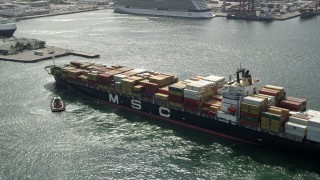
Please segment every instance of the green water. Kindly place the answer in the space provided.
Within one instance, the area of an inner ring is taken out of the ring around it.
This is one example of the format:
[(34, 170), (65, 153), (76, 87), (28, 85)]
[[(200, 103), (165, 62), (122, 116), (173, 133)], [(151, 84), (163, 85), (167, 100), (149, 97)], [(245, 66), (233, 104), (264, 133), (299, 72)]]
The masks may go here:
[[(56, 86), (52, 77), (46, 74), (44, 67), (53, 63), (49, 60), (32, 64), (24, 64), (0, 61), (1, 78), (0, 83), (0, 179), (269, 179), (320, 179), (318, 162), (295, 155), (265, 150), (260, 148), (223, 139), (102, 105), (87, 99), (69, 89)], [(302, 22), (298, 17), (287, 21), (267, 23), (227, 20), (223, 18), (216, 18), (209, 20), (193, 20), (123, 15), (115, 14), (110, 10), (99, 11), (19, 21), (15, 36), (45, 40), (50, 45), (101, 54), (101, 59), (86, 59), (72, 56), (55, 59), (57, 64), (64, 64), (76, 60), (91, 61), (108, 65), (117, 64), (175, 74), (182, 80), (194, 75), (221, 75), (226, 77), (241, 64), (250, 69), (253, 76), (260, 79), (262, 85), (268, 84), (284, 86), (289, 95), (308, 99), (308, 108), (320, 110), (319, 82), (320, 78), (319, 68), (320, 62), (320, 16)], [(51, 98), (58, 95), (66, 101), (67, 107), (66, 111), (61, 113), (51, 113), (49, 105)]]

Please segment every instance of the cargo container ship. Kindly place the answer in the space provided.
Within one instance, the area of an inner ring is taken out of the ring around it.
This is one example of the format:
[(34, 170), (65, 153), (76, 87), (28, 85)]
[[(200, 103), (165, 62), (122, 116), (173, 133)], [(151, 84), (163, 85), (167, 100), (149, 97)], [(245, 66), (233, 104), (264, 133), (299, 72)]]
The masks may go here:
[(140, 15), (162, 16), (171, 17), (196, 18), (202, 19), (213, 18), (215, 15), (209, 7), (204, 0), (117, 0), (114, 5), (114, 12), (119, 13), (133, 14)]
[(180, 80), (174, 75), (163, 73), (159, 73), (142, 69), (137, 69), (120, 66), (108, 66), (86, 62), (69, 62), (71, 63), (60, 67), (55, 65), (46, 67), (49, 73), (53, 75), (57, 83), (75, 90), (104, 104), (155, 118), (175, 124), (209, 133), (227, 139), (273, 149), (301, 152), (320, 153), (320, 111), (306, 110), (307, 100), (287, 96), (284, 87), (269, 85), (260, 88), (259, 79), (254, 79), (249, 71), (241, 67), (236, 70), (236, 75), (234, 79), (230, 76), (227, 81), (224, 77), (214, 75), (202, 76), (195, 76), (185, 80)]

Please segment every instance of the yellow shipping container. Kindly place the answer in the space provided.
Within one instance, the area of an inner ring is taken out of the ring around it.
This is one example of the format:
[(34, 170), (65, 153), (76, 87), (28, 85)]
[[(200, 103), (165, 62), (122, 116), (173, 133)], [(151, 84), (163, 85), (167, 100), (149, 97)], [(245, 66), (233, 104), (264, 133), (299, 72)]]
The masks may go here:
[(267, 119), (263, 117), (261, 119), (261, 124), (267, 125), (270, 126), (271, 122), (270, 123), (269, 119)]
[(253, 105), (242, 102), (241, 105), (241, 110), (242, 108), (245, 109), (256, 111), (261, 111), (262, 107), (260, 106)]
[(263, 99), (265, 100), (263, 101), (268, 101), (268, 98), (263, 95), (265, 94), (255, 94), (250, 96), (258, 98)]
[(144, 80), (144, 78), (139, 76), (132, 76), (128, 78), (131, 79), (135, 81), (135, 82), (139, 82), (143, 80)]
[(268, 112), (273, 114), (280, 115), (281, 117), (282, 113), (282, 110), (273, 108), (269, 108), (268, 111)]
[(260, 126), (262, 129), (269, 130), (270, 129), (269, 125), (261, 124)]
[(289, 116), (289, 110), (288, 109), (272, 106), (270, 106), (269, 110), (273, 111), (274, 114), (279, 113), (278, 115), (281, 115), (286, 117)]
[(243, 112), (252, 114), (257, 115), (261, 115), (262, 111), (260, 109), (259, 111), (246, 108), (243, 108), (241, 107), (240, 111)]
[(164, 100), (168, 100), (168, 96), (170, 96), (165, 94), (159, 93), (155, 93), (155, 98), (156, 98)]
[(169, 105), (176, 108), (181, 109), (182, 109), (182, 104), (171, 102), (169, 100)]
[(212, 111), (216, 112), (221, 110), (221, 106), (219, 106), (211, 105), (209, 108), (210, 111)]
[(98, 80), (97, 79), (97, 74), (95, 73), (88, 73), (88, 79), (94, 81)]
[(274, 132), (279, 133), (283, 131), (283, 128), (281, 127), (272, 127), (271, 125), (270, 130), (270, 131)]
[(276, 129), (282, 128), (284, 126), (275, 126), (271, 125), (270, 128), (271, 130), (271, 128)]
[(143, 87), (142, 85), (137, 85), (132, 88), (136, 91), (142, 91)]

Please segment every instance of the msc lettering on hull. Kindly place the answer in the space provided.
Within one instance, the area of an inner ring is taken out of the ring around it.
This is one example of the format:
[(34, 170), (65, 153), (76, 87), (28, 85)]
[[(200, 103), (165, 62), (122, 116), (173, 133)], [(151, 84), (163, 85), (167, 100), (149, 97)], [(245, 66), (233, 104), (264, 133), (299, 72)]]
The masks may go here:
[[(165, 107), (159, 107), (159, 111), (158, 111), (160, 116), (167, 118), (170, 118), (170, 109)], [(138, 110), (141, 110), (142, 108), (141, 101), (135, 99), (131, 99), (131, 108)], [(119, 104), (119, 99), (118, 95), (115, 95), (109, 94), (109, 102), (116, 104)]]
[(114, 95), (114, 96), (111, 94), (109, 94), (109, 102), (116, 103), (114, 104), (119, 104), (119, 100), (118, 95)]

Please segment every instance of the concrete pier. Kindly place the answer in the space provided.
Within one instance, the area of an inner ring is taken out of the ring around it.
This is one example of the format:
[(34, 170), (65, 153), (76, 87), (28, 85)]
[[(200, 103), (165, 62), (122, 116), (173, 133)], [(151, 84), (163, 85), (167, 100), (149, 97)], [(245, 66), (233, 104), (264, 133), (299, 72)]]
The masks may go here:
[(16, 54), (8, 55), (0, 55), (0, 60), (5, 61), (21, 62), (26, 63), (31, 63), (49, 59), (51, 59), (64, 56), (71, 55), (79, 56), (87, 58), (96, 58), (100, 57), (100, 55), (86, 52), (83, 52), (56, 47), (51, 46), (47, 46), (47, 47), (41, 49), (33, 50), (25, 50)]

